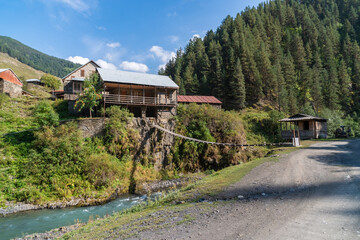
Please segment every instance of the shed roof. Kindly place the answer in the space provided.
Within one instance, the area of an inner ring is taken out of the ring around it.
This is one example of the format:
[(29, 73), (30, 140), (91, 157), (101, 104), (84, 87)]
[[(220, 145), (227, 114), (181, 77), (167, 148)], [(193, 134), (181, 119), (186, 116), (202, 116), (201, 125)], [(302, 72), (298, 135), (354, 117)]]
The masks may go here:
[(116, 70), (107, 69), (101, 68), (97, 68), (97, 70), (99, 74), (101, 79), (105, 82), (123, 83), (128, 84), (143, 85), (160, 87), (177, 88), (178, 88), (178, 85), (173, 82), (168, 76), (141, 73)]
[(27, 79), (26, 82), (42, 82), (38, 79)]
[(213, 96), (192, 96), (178, 95), (178, 102), (181, 103), (201, 103), (218, 104), (222, 104), (222, 102), (215, 97)]
[(288, 118), (285, 118), (278, 121), (281, 122), (293, 122), (297, 121), (312, 120), (320, 121), (325, 122), (327, 121), (327, 119), (318, 117), (305, 114), (296, 114)]
[(22, 82), (20, 80), (13, 70), (9, 68), (5, 69), (0, 69), (0, 73), (7, 71), (11, 71), (14, 75), (16, 78), (16, 80), (10, 79), (3, 79), (9, 82), (13, 83), (20, 86), (23, 86)]

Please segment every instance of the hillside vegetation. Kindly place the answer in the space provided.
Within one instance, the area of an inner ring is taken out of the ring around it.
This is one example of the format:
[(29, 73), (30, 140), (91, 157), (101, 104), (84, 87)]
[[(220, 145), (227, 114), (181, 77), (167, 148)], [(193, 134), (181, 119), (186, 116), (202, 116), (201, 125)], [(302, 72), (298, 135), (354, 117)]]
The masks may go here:
[(358, 41), (360, 40), (360, 20), (359, 16), (360, 2), (356, 0), (345, 1), (341, 0), (312, 1), (308, 0), (297, 1), (293, 0), (282, 1), (276, 0), (261, 4), (256, 8), (248, 8), (234, 17), (227, 16), (217, 29), (208, 31), (204, 38), (193, 38), (185, 48), (177, 51), (177, 56), (168, 62), (165, 69), (159, 73), (169, 75), (179, 85), (181, 94), (195, 94), (214, 95), (224, 102), (224, 108), (238, 110), (257, 104), (267, 103), (286, 114), (301, 112), (328, 117), (334, 116), (343, 118), (348, 114), (357, 122), (360, 111), (360, 50)]
[[(0, 205), (10, 201), (23, 201), (31, 203), (41, 203), (58, 200), (66, 201), (74, 197), (86, 200), (90, 199), (104, 201), (114, 193), (126, 193), (141, 190), (142, 183), (156, 180), (177, 178), (181, 175), (192, 173), (205, 172), (210, 173), (215, 170), (249, 161), (264, 154), (265, 149), (253, 149), (243, 150), (227, 147), (207, 145), (178, 139), (172, 148), (168, 161), (164, 162), (160, 171), (156, 171), (150, 155), (137, 160), (135, 156), (141, 151), (139, 143), (139, 132), (135, 129), (127, 127), (133, 114), (117, 106), (109, 107), (106, 111), (109, 118), (106, 124), (105, 136), (93, 138), (83, 138), (76, 122), (70, 122), (59, 124), (59, 119), (74, 118), (67, 113), (67, 102), (62, 100), (53, 102), (48, 100), (41, 100), (25, 97), (14, 99), (0, 93)], [(227, 112), (205, 105), (180, 105), (178, 113), (176, 131), (187, 136), (212, 141), (223, 142), (246, 143), (246, 135), (240, 114), (236, 112)]]
[(76, 68), (80, 66), (79, 64), (75, 64), (69, 61), (51, 56), (48, 55), (36, 50), (29, 47), (16, 40), (9, 37), (4, 36), (0, 36), (0, 52), (8, 54), (10, 57), (14, 58), (27, 65), (33, 68), (44, 72), (49, 73), (58, 77), (63, 77)]
[(35, 69), (23, 63), (16, 59), (9, 56), (8, 54), (0, 52), (0, 68), (11, 68), (16, 74), (20, 79), (31, 79), (35, 78), (36, 79), (40, 79), (44, 72)]

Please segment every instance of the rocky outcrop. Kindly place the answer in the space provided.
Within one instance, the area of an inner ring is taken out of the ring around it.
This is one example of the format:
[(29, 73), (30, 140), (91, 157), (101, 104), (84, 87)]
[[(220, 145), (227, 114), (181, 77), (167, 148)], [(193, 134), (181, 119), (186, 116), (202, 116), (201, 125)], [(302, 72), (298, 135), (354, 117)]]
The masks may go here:
[[(167, 160), (174, 142), (174, 136), (162, 132), (151, 126), (155, 123), (155, 119), (149, 118), (134, 118), (129, 126), (139, 131), (141, 141), (139, 150), (136, 157), (140, 160), (144, 158), (149, 159), (154, 165), (155, 169), (159, 170), (167, 164)], [(173, 131), (175, 127), (175, 121), (171, 120), (160, 123), (163, 127), (171, 131)]]

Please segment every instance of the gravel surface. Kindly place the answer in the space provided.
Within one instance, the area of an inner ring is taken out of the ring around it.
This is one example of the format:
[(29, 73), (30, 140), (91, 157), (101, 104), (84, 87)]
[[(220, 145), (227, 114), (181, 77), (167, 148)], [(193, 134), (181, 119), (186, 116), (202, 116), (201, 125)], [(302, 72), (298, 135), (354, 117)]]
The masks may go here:
[(199, 203), (203, 205), (209, 205), (209, 209), (205, 211), (203, 207), (196, 206), (186, 209), (186, 214), (194, 220), (181, 224), (172, 225), (168, 228), (152, 229), (139, 232), (133, 239), (260, 239), (360, 239), (359, 211), (360, 207), (360, 140), (348, 140), (350, 141), (320, 142), (306, 149), (302, 149), (282, 157), (279, 162), (262, 164), (256, 168), (239, 182), (229, 187), (223, 192), (217, 196), (210, 198), (210, 200), (222, 200), (216, 204), (208, 203)]

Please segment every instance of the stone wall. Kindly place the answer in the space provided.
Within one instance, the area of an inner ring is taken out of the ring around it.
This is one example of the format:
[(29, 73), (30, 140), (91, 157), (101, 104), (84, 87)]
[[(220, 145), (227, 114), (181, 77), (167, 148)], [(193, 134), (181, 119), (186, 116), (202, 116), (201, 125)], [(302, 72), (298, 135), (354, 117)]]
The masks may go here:
[[(171, 150), (171, 148), (174, 142), (174, 135), (166, 134), (151, 126), (156, 122), (155, 118), (133, 118), (133, 120), (129, 123), (129, 127), (136, 129), (140, 135), (140, 147), (135, 157), (139, 161), (145, 158), (154, 163), (155, 168), (159, 170), (165, 165), (167, 164), (168, 156)], [(79, 129), (81, 129), (84, 137), (88, 137), (103, 136), (105, 133), (105, 126), (107, 119), (101, 118), (94, 118), (92, 119), (84, 119), (74, 120), (78, 123)], [(174, 131), (175, 125), (175, 121), (161, 122), (161, 126), (171, 131)]]
[(88, 137), (103, 136), (105, 133), (105, 125), (106, 119), (102, 118), (94, 118), (90, 119), (82, 119), (76, 120), (78, 127), (82, 132), (83, 133), (83, 137), (88, 138)]
[(3, 93), (7, 94), (11, 97), (14, 98), (21, 97), (22, 93), (22, 87), (18, 85), (7, 81), (2, 79), (0, 79), (0, 92)]

